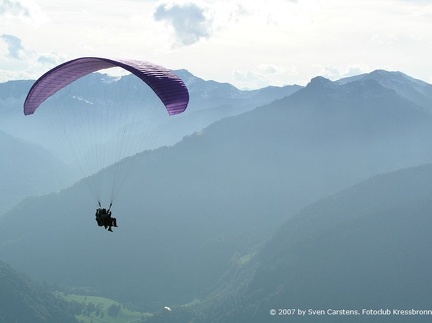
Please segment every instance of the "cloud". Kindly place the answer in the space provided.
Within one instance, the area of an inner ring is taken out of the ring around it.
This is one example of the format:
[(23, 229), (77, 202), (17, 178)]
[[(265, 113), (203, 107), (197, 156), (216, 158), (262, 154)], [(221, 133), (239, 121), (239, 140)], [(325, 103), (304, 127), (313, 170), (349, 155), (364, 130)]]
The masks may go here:
[(364, 64), (356, 64), (358, 65), (353, 65), (347, 66), (343, 68), (339, 67), (340, 66), (330, 65), (324, 66), (319, 74), (331, 80), (337, 80), (343, 78), (361, 74), (366, 73), (371, 71), (370, 67)]
[(30, 16), (29, 10), (22, 5), (19, 1), (7, 0), (2, 0), (0, 3), (0, 15), (5, 15), (22, 16), (26, 16), (26, 17)]
[(39, 5), (32, 0), (0, 0), (0, 24), (7, 22), (10, 26), (11, 24), (23, 23), (34, 26), (39, 26), (45, 23), (49, 20), (48, 16), (44, 13)]
[(6, 43), (8, 51), (8, 56), (11, 58), (15, 59), (19, 59), (23, 55), (24, 51), (24, 49), (22, 45), (21, 39), (15, 36), (6, 34), (2, 34), (0, 37)]
[(294, 66), (290, 66), (271, 64), (260, 64), (252, 70), (243, 71), (241, 70), (236, 70), (232, 73), (236, 84), (240, 84), (242, 89), (256, 89), (264, 87), (270, 84), (277, 86), (283, 86), (287, 84), (287, 80), (294, 75), (298, 74), (297, 68)]
[(48, 53), (50, 54), (44, 54), (40, 55), (37, 59), (37, 62), (42, 65), (46, 65), (51, 66), (59, 64), (61, 62), (61, 58), (59, 58), (56, 54), (52, 53)]
[(52, 64), (57, 63), (58, 59), (56, 55), (52, 53), (38, 55), (35, 51), (27, 48), (23, 45), (22, 40), (18, 37), (14, 35), (8, 34), (2, 34), (0, 37), (0, 42), (2, 50), (0, 54), (0, 58), (2, 56), (7, 59), (19, 60), (23, 62), (26, 61), (26, 62), (30, 61), (34, 62), (35, 61), (41, 64)]
[(0, 69), (2, 72), (0, 75), (0, 82), (5, 82), (14, 79), (35, 79), (44, 73), (49, 69), (65, 61), (67, 58), (54, 52), (46, 52), (40, 53), (34, 50), (25, 47), (21, 39), (13, 35), (7, 34), (2, 34), (0, 37)]
[(194, 4), (187, 4), (183, 5), (174, 5), (170, 6), (166, 5), (161, 5), (156, 8), (153, 16), (156, 21), (163, 21), (170, 24), (174, 29), (177, 41), (181, 45), (190, 45), (196, 43), (201, 39), (210, 37), (212, 26), (212, 21), (205, 16), (203, 9)]

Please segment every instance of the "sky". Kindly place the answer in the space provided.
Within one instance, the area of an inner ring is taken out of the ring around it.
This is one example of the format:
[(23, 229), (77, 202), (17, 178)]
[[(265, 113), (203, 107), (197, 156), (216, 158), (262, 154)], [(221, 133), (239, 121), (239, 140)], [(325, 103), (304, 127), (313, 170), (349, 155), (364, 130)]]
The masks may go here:
[(174, 70), (185, 69), (201, 79), (230, 83), (241, 89), (254, 89), (268, 86), (305, 85), (314, 77), (320, 75), (332, 80), (380, 69), (399, 71), (432, 84), (432, 0), (226, 0), (173, 0), (0, 0), (0, 82), (19, 79), (36, 79), (58, 64), (76, 58), (86, 56), (98, 56), (110, 58), (133, 58), (148, 61)]

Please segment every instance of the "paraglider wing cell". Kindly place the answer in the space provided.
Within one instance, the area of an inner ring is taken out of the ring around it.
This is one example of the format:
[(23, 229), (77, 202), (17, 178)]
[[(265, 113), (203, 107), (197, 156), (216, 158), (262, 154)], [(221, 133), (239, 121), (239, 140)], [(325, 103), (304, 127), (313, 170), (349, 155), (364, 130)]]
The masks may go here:
[(166, 68), (147, 62), (137, 60), (117, 59), (112, 59), (96, 57), (83, 57), (62, 64), (52, 69), (39, 78), (33, 85), (28, 94), (24, 104), (24, 114), (27, 115), (33, 114), (40, 105), (53, 94), (81, 77), (99, 70), (114, 67), (120, 67), (125, 69), (137, 76), (149, 86), (159, 97), (170, 115), (182, 113), (187, 107), (189, 100), (189, 94), (185, 85), (182, 80)]

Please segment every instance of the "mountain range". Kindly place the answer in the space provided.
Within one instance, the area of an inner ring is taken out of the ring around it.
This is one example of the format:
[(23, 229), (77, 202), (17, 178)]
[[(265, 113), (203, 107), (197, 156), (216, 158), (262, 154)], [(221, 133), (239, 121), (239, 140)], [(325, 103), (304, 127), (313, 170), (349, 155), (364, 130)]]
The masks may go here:
[[(103, 74), (92, 74), (75, 82), (45, 102), (41, 113), (25, 117), (23, 113), (23, 105), (26, 95), (34, 81), (12, 81), (0, 84), (0, 129), (2, 137), (8, 135), (8, 140), (4, 142), (4, 156), (9, 156), (0, 170), (0, 178), (5, 179), (14, 175), (13, 162), (9, 165), (9, 161), (32, 161), (33, 165), (24, 176), (15, 176), (21, 181), (15, 186), (14, 181), (8, 180), (9, 186), (3, 189), (15, 195), (5, 194), (0, 195), (0, 213), (8, 210), (24, 197), (43, 194), (61, 189), (70, 185), (81, 177), (88, 176), (107, 165), (120, 159), (118, 152), (114, 150), (111, 156), (106, 154), (91, 166), (87, 160), (95, 160), (94, 156), (89, 155), (96, 145), (114, 147), (118, 144), (113, 136), (95, 122), (93, 132), (83, 128), (76, 128), (76, 125), (84, 124), (92, 126), (85, 113), (75, 113), (95, 104), (116, 107), (121, 111), (127, 107), (133, 116), (146, 116), (146, 123), (142, 124), (140, 131), (121, 137), (133, 143), (131, 155), (143, 149), (152, 149), (163, 146), (172, 145), (181, 140), (185, 135), (189, 135), (224, 117), (235, 115), (254, 108), (258, 105), (268, 103), (297, 91), (301, 86), (270, 87), (251, 91), (241, 91), (231, 85), (212, 81), (206, 81), (195, 76), (184, 70), (176, 71), (184, 80), (188, 86), (191, 98), (188, 111), (171, 122), (167, 115), (161, 116), (162, 106), (155, 94), (138, 79), (131, 75), (119, 79)], [(58, 127), (65, 117), (55, 112), (56, 108), (63, 106), (68, 108), (69, 127)], [(137, 130), (136, 119), (124, 118), (120, 115), (121, 119), (125, 119), (124, 124), (116, 126), (120, 132), (124, 126)], [(95, 137), (96, 133), (105, 135), (100, 142), (89, 138), (89, 134)], [(28, 149), (21, 148), (24, 142), (28, 145), (37, 145), (33, 149), (37, 154)], [(19, 151), (32, 154), (31, 158), (15, 155)], [(110, 124), (104, 126), (107, 130), (117, 119), (111, 118)], [(141, 143), (137, 141), (137, 137), (145, 138), (147, 142)], [(85, 162), (77, 163), (77, 159), (85, 159)], [(46, 176), (45, 171), (51, 172), (51, 176)], [(45, 163), (46, 169), (38, 167)], [(139, 114), (134, 110), (144, 110)], [(15, 151), (10, 151), (10, 147), (15, 147)], [(155, 128), (159, 133), (154, 135)]]
[[(124, 189), (113, 209), (120, 226), (111, 234), (96, 226), (93, 215), (95, 205), (87, 191), (86, 178), (61, 191), (26, 200), (0, 218), (0, 259), (35, 278), (83, 288), (153, 311), (168, 306), (178, 306), (199, 299), (199, 309), (206, 322), (266, 322), (276, 318), (270, 317), (269, 309), (289, 306), (318, 309), (330, 307), (359, 308), (370, 306), (425, 307), (430, 291), (426, 282), (430, 265), (424, 254), (431, 241), (427, 237), (431, 166), (410, 167), (430, 163), (432, 158), (431, 86), (398, 72), (375, 71), (371, 73), (334, 82), (321, 77), (314, 78), (307, 86), (255, 107), (251, 103), (241, 111), (220, 115), (203, 128), (204, 121), (193, 130), (186, 114), (184, 138), (173, 144), (136, 155), (132, 176), (125, 178)], [(116, 167), (126, 167), (130, 159), (122, 160)], [(200, 105), (190, 111), (198, 117)], [(232, 93), (238, 93), (232, 86), (224, 85)], [(205, 119), (214, 112), (209, 107)], [(422, 290), (415, 298), (413, 290)], [(205, 98), (203, 90), (195, 92)]]

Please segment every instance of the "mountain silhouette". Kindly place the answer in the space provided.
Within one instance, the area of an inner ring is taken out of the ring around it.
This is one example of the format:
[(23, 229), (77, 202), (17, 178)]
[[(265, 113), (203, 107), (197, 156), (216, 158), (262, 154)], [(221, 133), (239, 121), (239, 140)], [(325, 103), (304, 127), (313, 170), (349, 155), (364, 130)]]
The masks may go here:
[[(285, 309), (288, 302), (296, 317), (299, 310), (324, 310), (324, 316), (308, 314), (300, 319), (306, 322), (365, 322), (406, 322), (406, 316), (395, 314), (394, 310), (409, 309), (420, 310), (429, 308), (428, 301), (432, 294), (432, 289), (428, 283), (432, 262), (427, 255), (432, 242), (430, 232), (431, 223), (432, 165), (428, 164), (376, 176), (310, 205), (285, 222), (271, 240), (247, 263), (237, 262), (231, 272), (231, 284), (221, 284), (222, 288), (210, 298), (204, 322), (266, 322), (287, 320), (285, 315), (279, 315), (279, 309)], [(358, 310), (356, 315), (332, 315), (327, 309)], [(415, 322), (428, 322), (428, 315), (412, 314), (409, 320)], [(389, 310), (386, 315), (369, 315), (362, 310)], [(270, 309), (278, 309), (274, 318), (269, 313)]]
[(24, 198), (29, 196), (46, 194), (56, 190), (59, 190), (70, 184), (73, 178), (73, 171), (61, 161), (53, 156), (50, 152), (37, 145), (29, 143), (0, 131), (0, 147), (1, 151), (0, 158), (0, 178), (3, 184), (0, 187), (0, 214), (15, 206)]
[[(86, 286), (116, 299), (135, 303), (144, 308), (153, 310), (167, 305), (187, 303), (196, 298), (203, 298), (216, 287), (235, 259), (255, 253), (273, 236), (279, 227), (307, 205), (378, 174), (431, 162), (432, 118), (427, 110), (375, 80), (358, 80), (341, 84), (317, 76), (305, 87), (288, 96), (241, 114), (224, 118), (170, 146), (148, 151), (133, 157), (135, 166), (125, 180), (122, 192), (112, 210), (120, 226), (110, 234), (97, 226), (94, 217), (95, 203), (88, 194), (85, 179), (62, 191), (38, 198), (29, 199), (0, 219), (0, 258), (18, 269), (35, 277), (66, 285)], [(126, 168), (131, 159), (125, 159), (115, 166)]]
[(52, 292), (45, 287), (31, 280), (26, 276), (14, 270), (9, 266), (0, 261), (0, 322), (5, 323), (13, 322), (22, 323), (32, 322), (39, 323), (54, 323), (58, 322), (73, 323), (78, 322), (68, 307), (67, 302), (58, 297), (54, 296)]

